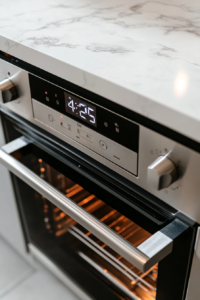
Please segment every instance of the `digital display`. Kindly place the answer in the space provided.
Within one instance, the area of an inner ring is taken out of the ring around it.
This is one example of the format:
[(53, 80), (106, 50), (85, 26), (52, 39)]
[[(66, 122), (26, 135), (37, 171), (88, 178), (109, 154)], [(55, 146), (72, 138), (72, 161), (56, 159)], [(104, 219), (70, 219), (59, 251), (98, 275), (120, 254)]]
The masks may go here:
[(65, 97), (65, 106), (66, 112), (67, 112), (77, 117), (83, 121), (97, 127), (96, 112), (96, 107), (79, 99), (76, 97), (65, 92), (64, 91)]

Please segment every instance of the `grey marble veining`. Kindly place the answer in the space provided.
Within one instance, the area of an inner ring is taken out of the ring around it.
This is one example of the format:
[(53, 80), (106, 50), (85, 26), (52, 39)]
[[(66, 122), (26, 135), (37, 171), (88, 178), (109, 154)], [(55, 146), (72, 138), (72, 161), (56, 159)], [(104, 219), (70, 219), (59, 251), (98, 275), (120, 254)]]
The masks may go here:
[(16, 1), (11, 0), (5, 1), (0, 0), (1, 9), (0, 26), (0, 49), (76, 84), (112, 100), (194, 139), (200, 141), (200, 27), (200, 0), (163, 0), (157, 1), (137, 0), (56, 0), (30, 1), (18, 0), (16, 6)]

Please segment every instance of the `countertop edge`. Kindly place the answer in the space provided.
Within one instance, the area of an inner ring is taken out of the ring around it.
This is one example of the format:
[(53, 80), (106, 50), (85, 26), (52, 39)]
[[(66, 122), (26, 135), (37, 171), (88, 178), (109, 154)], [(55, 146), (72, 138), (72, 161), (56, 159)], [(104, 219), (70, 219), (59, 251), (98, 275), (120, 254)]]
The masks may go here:
[[(159, 123), (185, 136), (198, 142), (200, 142), (199, 127), (199, 121), (189, 116), (172, 109), (164, 105), (124, 87), (83, 70), (44, 53), (14, 41), (4, 36), (0, 35), (0, 50), (16, 57), (24, 61), (50, 73), (99, 95), (127, 108), (149, 119)], [(122, 96), (127, 99), (124, 103), (121, 98)]]

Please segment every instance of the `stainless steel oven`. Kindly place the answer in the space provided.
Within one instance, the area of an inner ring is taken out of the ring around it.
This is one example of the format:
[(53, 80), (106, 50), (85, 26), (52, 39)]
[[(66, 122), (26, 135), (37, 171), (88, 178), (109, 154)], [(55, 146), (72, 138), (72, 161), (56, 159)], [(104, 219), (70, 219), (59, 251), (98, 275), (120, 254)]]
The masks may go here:
[[(111, 102), (72, 84), (7, 55), (1, 52), (0, 66), (1, 70), (1, 117), (7, 144), (0, 149), (0, 161), (11, 173), (14, 190), (24, 232), (27, 250), (33, 253), (39, 252), (49, 260), (92, 299), (135, 299), (180, 300), (185, 298), (190, 271), (198, 220), (199, 206), (195, 210), (190, 207), (190, 203), (194, 203), (199, 190), (199, 185), (196, 179), (200, 165), (197, 143)], [(185, 194), (186, 188), (192, 191), (191, 195)]]

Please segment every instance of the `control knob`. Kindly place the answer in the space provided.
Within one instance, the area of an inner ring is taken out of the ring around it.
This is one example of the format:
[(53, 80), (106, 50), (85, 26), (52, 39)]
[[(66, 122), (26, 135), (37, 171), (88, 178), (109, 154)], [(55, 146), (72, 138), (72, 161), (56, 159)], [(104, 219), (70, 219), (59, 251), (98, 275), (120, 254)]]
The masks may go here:
[(153, 188), (157, 190), (162, 190), (160, 189), (166, 188), (175, 181), (176, 181), (177, 177), (177, 171), (176, 167), (172, 161), (168, 158), (165, 156), (160, 156), (148, 167), (147, 174), (147, 181), (149, 185)]
[(3, 103), (5, 103), (9, 102), (18, 98), (17, 88), (16, 87), (11, 80), (7, 79), (6, 79), (0, 82), (0, 90), (2, 95), (2, 99)]

